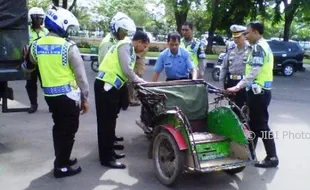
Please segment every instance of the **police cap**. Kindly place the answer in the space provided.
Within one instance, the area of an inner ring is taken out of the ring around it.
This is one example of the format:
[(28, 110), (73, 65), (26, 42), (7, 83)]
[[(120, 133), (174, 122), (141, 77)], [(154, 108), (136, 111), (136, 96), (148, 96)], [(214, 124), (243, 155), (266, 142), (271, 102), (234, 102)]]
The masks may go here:
[(230, 28), (230, 29), (232, 32), (232, 36), (235, 38), (239, 37), (247, 31), (247, 28), (245, 26), (239, 25), (232, 25)]

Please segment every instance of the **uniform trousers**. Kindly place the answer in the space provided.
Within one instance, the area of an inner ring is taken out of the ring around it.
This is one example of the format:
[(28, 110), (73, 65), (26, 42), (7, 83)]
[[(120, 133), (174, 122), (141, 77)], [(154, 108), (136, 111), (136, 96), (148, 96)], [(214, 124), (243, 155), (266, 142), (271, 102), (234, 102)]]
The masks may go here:
[[(269, 90), (263, 90), (263, 92), (259, 94), (254, 94), (252, 90), (251, 89), (247, 91), (247, 104), (249, 108), (249, 112), (250, 120), (249, 124), (251, 129), (255, 134), (254, 142), (255, 146), (256, 146), (258, 138), (262, 138), (266, 152), (268, 157), (273, 157), (277, 156), (274, 138), (268, 124), (269, 118), (268, 107), (271, 101), (271, 91)], [(265, 135), (268, 134), (268, 136)]]
[[(134, 69), (135, 74), (137, 75), (141, 78), (143, 78), (143, 77), (145, 70), (145, 62), (144, 64), (145, 59), (143, 58), (139, 58), (139, 59), (137, 58)], [(129, 98), (129, 102), (134, 104), (135, 103), (139, 103), (139, 99), (137, 97), (137, 93), (135, 89), (134, 90), (134, 85), (132, 83), (128, 83)]]
[[(245, 89), (241, 89), (240, 91), (235, 94), (236, 95), (231, 96), (231, 98), (240, 109), (246, 104), (246, 100), (247, 96), (246, 95), (246, 91)], [(226, 89), (227, 88), (233, 87), (237, 85), (240, 80), (235, 80), (229, 79), (226, 84), (224, 88)], [(239, 116), (239, 112), (235, 109), (234, 110)]]
[(97, 122), (97, 134), (98, 140), (99, 158), (101, 162), (108, 162), (113, 160), (114, 152), (113, 146), (115, 141), (115, 135), (116, 121), (121, 108), (123, 106), (122, 99), (127, 95), (128, 96), (126, 84), (122, 86), (119, 90), (113, 87), (107, 91), (104, 90), (104, 84), (106, 83), (96, 78), (94, 85), (95, 99), (96, 108)]
[(25, 88), (26, 88), (27, 92), (31, 105), (38, 105), (37, 98), (37, 83), (38, 77), (41, 83), (41, 81), (38, 67), (36, 67), (34, 71), (30, 73), (30, 78), (31, 79), (27, 80)]
[(53, 141), (55, 153), (55, 157), (54, 166), (56, 168), (66, 167), (70, 158), (72, 150), (75, 140), (75, 135), (78, 130), (79, 126), (79, 122), (80, 110), (79, 106), (77, 102), (69, 98), (65, 94), (60, 96), (52, 97), (44, 97), (49, 107), (52, 112), (52, 117), (54, 122), (53, 131)]

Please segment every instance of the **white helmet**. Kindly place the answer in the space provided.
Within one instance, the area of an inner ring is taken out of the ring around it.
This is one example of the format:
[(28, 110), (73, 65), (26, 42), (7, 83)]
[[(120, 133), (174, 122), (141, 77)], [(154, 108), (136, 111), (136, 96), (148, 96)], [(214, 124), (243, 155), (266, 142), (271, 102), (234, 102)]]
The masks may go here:
[(79, 27), (79, 23), (77, 19), (71, 12), (66, 9), (59, 7), (57, 7), (53, 6), (52, 8), (47, 11), (44, 23), (45, 23), (45, 27), (50, 30), (51, 30), (57, 34), (62, 37), (67, 37), (70, 32), (70, 30), (77, 29), (78, 31)]
[(37, 16), (40, 18), (44, 19), (45, 13), (43, 9), (38, 7), (34, 7), (30, 9), (28, 13), (28, 22), (32, 22), (32, 17), (36, 15)]
[(118, 12), (112, 19), (110, 25), (111, 25), (111, 29), (112, 33), (117, 33), (119, 28), (121, 28), (127, 31), (129, 36), (131, 34), (132, 34), (136, 32), (136, 26), (133, 20), (130, 18), (125, 14), (121, 12)]

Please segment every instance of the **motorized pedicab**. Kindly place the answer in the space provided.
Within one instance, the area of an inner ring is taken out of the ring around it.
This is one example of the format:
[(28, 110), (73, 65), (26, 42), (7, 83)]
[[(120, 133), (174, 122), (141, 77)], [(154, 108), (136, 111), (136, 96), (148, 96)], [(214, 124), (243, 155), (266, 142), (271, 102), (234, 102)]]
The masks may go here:
[[(245, 114), (238, 108), (240, 112), (239, 116), (233, 111), (231, 106), (237, 106), (232, 102), (227, 106), (220, 105), (220, 101), (225, 100), (231, 101), (228, 95), (217, 88), (207, 83), (203, 80), (178, 80), (180, 81), (153, 82), (137, 85), (138, 96), (142, 104), (143, 113), (141, 118), (146, 126), (140, 126), (144, 131), (150, 141), (149, 145), (148, 156), (153, 162), (157, 177), (161, 183), (167, 186), (173, 186), (181, 176), (183, 172), (204, 172), (225, 171), (230, 174), (234, 174), (242, 171), (246, 166), (251, 164), (256, 159), (250, 132)], [(209, 97), (210, 93), (215, 95), (214, 109), (209, 109), (213, 103), (209, 103)]]

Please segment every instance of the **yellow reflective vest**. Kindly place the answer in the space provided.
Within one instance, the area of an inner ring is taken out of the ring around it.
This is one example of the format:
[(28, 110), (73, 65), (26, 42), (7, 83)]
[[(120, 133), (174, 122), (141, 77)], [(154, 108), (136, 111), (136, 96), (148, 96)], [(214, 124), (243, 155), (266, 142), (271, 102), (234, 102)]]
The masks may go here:
[[(256, 45), (260, 45), (262, 47), (264, 56), (263, 63), (263, 65), (260, 72), (254, 81), (254, 83), (255, 83), (259, 84), (262, 88), (267, 89), (271, 89), (272, 84), (273, 80), (273, 76), (274, 58), (273, 53), (268, 44), (266, 40), (262, 39), (258, 41), (258, 42), (255, 46), (254, 44), (253, 51), (254, 51)], [(251, 72), (252, 67), (253, 57), (252, 53), (249, 57), (249, 58), (246, 65), (246, 75)]]
[(42, 37), (46, 36), (49, 32), (46, 28), (42, 27), (41, 29), (38, 33), (34, 30), (33, 30), (31, 26), (28, 27), (29, 37), (29, 44), (30, 44), (35, 40)]
[[(97, 77), (96, 78), (112, 85), (117, 89), (120, 89), (128, 80), (128, 79), (123, 72), (119, 61), (118, 54), (118, 48), (123, 44), (132, 42), (127, 39), (124, 40), (118, 41), (117, 43), (110, 48), (99, 67), (99, 72)], [(130, 68), (134, 68), (135, 64), (136, 56), (134, 49), (131, 44), (131, 57)]]
[(191, 58), (196, 68), (197, 67), (198, 67), (199, 60), (198, 59), (197, 52), (200, 46), (200, 43), (191, 43), (190, 45), (186, 46), (185, 45), (185, 40), (183, 37), (181, 40), (180, 47), (187, 49), (191, 56)]
[(43, 92), (45, 96), (56, 96), (63, 95), (77, 88), (74, 74), (70, 67), (69, 62), (69, 49), (73, 44), (62, 38), (54, 36), (46, 36), (34, 41), (31, 48), (31, 54), (37, 63), (39, 69), (42, 82), (42, 86)]

